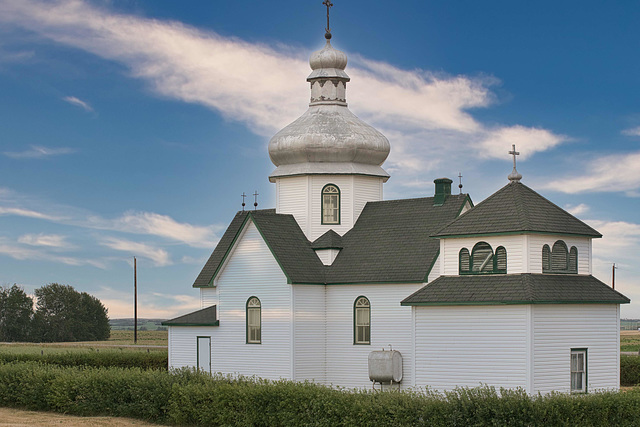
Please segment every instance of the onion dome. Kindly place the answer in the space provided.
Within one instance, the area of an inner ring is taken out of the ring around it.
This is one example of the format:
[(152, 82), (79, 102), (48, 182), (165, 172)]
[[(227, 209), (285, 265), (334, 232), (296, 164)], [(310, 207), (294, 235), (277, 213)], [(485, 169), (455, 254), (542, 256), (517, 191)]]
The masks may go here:
[(348, 108), (346, 100), (346, 83), (351, 80), (344, 70), (347, 64), (347, 55), (333, 48), (328, 38), (324, 48), (312, 54), (310, 60), (312, 72), (307, 79), (311, 86), (311, 96), (309, 108), (303, 115), (276, 134), (269, 142), (269, 153), (271, 160), (277, 168), (270, 177), (271, 182), (278, 177), (306, 174), (355, 174), (379, 176), (388, 179), (388, 174), (380, 167), (389, 155), (390, 147), (388, 139), (374, 128), (358, 118)]

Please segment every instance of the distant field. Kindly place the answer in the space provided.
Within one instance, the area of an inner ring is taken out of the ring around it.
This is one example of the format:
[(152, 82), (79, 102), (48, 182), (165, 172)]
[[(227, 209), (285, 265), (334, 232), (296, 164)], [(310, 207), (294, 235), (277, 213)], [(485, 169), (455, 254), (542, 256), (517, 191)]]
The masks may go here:
[(627, 331), (621, 331), (621, 351), (632, 351), (636, 352), (640, 350), (640, 331), (634, 330)]
[[(166, 330), (167, 328), (160, 323), (165, 319), (149, 319), (139, 318), (137, 323), (138, 331), (145, 331)], [(123, 319), (110, 319), (109, 322), (112, 330), (134, 330), (134, 318), (125, 318)]]
[[(24, 352), (57, 351), (87, 351), (106, 346), (116, 347), (121, 346), (134, 346), (134, 335), (133, 331), (121, 330), (112, 330), (109, 340), (103, 341), (76, 342), (66, 343), (40, 343), (0, 344), (0, 351)], [(166, 348), (162, 349), (158, 349), (165, 351), (168, 344), (168, 331), (138, 331), (138, 340), (136, 345), (141, 347), (141, 350), (146, 351), (146, 346), (162, 346)], [(135, 346), (127, 349), (136, 350)]]
[(65, 415), (49, 412), (43, 412), (29, 411), (11, 408), (0, 408), (0, 426), (14, 426), (37, 425), (45, 426), (58, 425), (62, 425), (71, 427), (88, 426), (108, 426), (113, 427), (136, 426), (152, 426), (157, 424), (152, 424), (139, 420), (124, 418), (103, 416), (101, 417), (85, 417)]

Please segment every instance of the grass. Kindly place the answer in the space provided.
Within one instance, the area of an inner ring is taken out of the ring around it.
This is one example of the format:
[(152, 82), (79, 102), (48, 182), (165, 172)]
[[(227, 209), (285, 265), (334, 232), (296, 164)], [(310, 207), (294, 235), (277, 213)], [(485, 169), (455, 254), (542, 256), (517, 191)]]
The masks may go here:
[(621, 345), (621, 351), (638, 352), (640, 349), (640, 331), (634, 330), (629, 331), (621, 331), (620, 341)]
[[(137, 345), (151, 345), (168, 346), (168, 331), (138, 331), (137, 335)], [(112, 330), (109, 340), (101, 343), (120, 345), (134, 345), (134, 332), (131, 330)]]

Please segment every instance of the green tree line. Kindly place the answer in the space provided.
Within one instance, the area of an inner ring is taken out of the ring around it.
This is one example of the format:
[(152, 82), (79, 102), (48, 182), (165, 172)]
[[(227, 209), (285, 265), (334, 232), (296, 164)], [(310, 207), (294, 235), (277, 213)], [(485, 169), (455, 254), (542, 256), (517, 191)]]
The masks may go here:
[(35, 290), (36, 303), (34, 308), (34, 301), (22, 288), (16, 285), (9, 287), (0, 287), (0, 342), (62, 342), (107, 340), (110, 335), (110, 328), (106, 309), (99, 299), (84, 292), (80, 293), (71, 286), (52, 283)]

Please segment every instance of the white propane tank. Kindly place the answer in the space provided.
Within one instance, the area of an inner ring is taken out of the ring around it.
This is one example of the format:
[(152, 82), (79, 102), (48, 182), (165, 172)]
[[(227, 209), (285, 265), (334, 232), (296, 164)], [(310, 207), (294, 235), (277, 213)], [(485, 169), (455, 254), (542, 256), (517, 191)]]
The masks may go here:
[(402, 356), (400, 352), (395, 350), (383, 350), (379, 351), (372, 351), (368, 357), (368, 363), (369, 377), (372, 382), (387, 383), (400, 383), (402, 380)]

